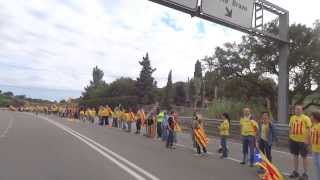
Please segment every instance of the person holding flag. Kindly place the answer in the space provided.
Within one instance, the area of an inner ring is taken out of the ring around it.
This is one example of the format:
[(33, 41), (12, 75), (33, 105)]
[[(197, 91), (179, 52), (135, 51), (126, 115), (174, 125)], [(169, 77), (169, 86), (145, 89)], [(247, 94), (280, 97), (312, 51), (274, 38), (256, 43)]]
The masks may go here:
[(261, 179), (264, 180), (284, 180), (284, 178), (282, 174), (280, 172), (268, 159), (257, 147), (255, 150), (255, 152), (254, 161), (255, 165), (259, 167), (264, 170), (264, 174), (261, 175)]
[(204, 154), (208, 153), (207, 152), (208, 142), (208, 138), (206, 134), (205, 133), (203, 126), (203, 120), (201, 116), (199, 115), (198, 114), (195, 118), (195, 119), (192, 124), (194, 138), (197, 151), (197, 154), (200, 155), (201, 153), (201, 147), (202, 149)]
[(320, 112), (318, 111), (314, 111), (316, 112), (312, 112), (312, 116), (311, 116), (313, 124), (312, 129), (311, 127), (310, 139), (311, 147), (313, 154), (314, 165), (316, 170), (316, 174), (317, 180), (320, 180)]

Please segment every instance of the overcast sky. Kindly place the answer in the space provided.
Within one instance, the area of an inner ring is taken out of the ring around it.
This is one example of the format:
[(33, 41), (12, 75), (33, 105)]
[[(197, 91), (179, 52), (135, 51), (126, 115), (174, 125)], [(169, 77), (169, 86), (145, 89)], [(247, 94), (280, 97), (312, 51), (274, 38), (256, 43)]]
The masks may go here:
[[(173, 81), (185, 81), (188, 77), (192, 77), (195, 61), (207, 55), (211, 55), (215, 47), (226, 42), (239, 41), (242, 33), (187, 15), (153, 3), (147, 0), (17, 0), (1, 0), (0, 5), (0, 85), (6, 85), (31, 88), (35, 87), (35, 93), (39, 88), (50, 89), (73, 90), (74, 96), (78, 96), (81, 91), (91, 78), (92, 69), (96, 64), (104, 71), (105, 75), (104, 79), (108, 82), (122, 76), (128, 76), (135, 79), (139, 75), (140, 68), (138, 61), (148, 52), (153, 66), (158, 68), (154, 75), (160, 86), (165, 85), (169, 70), (173, 69)], [(320, 19), (320, 0), (269, 0), (290, 11), (290, 23), (303, 23), (309, 26), (318, 18)], [(42, 98), (59, 99), (53, 96), (48, 97), (42, 96)], [(31, 94), (30, 95), (35, 97), (37, 93)]]

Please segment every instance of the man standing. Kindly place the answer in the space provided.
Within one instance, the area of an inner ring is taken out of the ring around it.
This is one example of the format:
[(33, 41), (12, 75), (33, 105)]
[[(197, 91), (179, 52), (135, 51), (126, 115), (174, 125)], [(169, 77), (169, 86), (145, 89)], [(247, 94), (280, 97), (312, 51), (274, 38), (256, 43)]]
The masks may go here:
[(256, 121), (253, 118), (251, 114), (251, 110), (248, 108), (244, 108), (243, 113), (244, 116), (240, 119), (240, 123), (242, 139), (243, 157), (243, 161), (239, 164), (246, 164), (249, 150), (250, 150), (250, 167), (253, 167), (254, 161), (254, 154), (257, 130), (258, 130), (258, 125)]
[(160, 109), (157, 109), (157, 135), (158, 139), (161, 139), (162, 135), (162, 123), (164, 119), (164, 112), (160, 112)]
[(298, 178), (299, 176), (298, 170), (299, 166), (299, 154), (302, 158), (303, 162), (304, 172), (301, 177), (300, 179), (308, 179), (307, 171), (308, 169), (308, 162), (307, 158), (308, 152), (308, 136), (312, 123), (309, 117), (303, 114), (303, 106), (301, 105), (296, 105), (295, 108), (295, 115), (294, 115), (290, 118), (289, 127), (290, 150), (290, 151), (293, 157), (293, 167), (294, 169), (292, 173), (289, 177), (292, 178)]
[(166, 147), (169, 148), (173, 148), (174, 134), (175, 126), (174, 113), (173, 110), (170, 114), (169, 118), (168, 119), (168, 127), (167, 125), (168, 131), (168, 135), (166, 143)]

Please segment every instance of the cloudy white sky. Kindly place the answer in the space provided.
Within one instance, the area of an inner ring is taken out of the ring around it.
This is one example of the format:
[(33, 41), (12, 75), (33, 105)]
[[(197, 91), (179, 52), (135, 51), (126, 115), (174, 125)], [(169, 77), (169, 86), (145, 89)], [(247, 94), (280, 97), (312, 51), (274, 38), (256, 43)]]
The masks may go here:
[[(153, 66), (158, 68), (154, 75), (160, 86), (165, 85), (168, 72), (173, 69), (173, 81), (183, 81), (192, 76), (195, 61), (203, 56), (212, 54), (215, 47), (229, 41), (239, 41), (242, 33), (187, 15), (153, 3), (147, 0), (16, 0), (1, 0), (0, 5), (0, 88), (5, 89), (9, 86), (29, 88), (35, 88), (35, 93), (26, 94), (37, 98), (39, 89), (57, 89), (66, 91), (73, 90), (70, 95), (77, 96), (90, 79), (92, 69), (96, 64), (105, 72), (105, 81), (110, 82), (116, 78), (123, 76), (134, 78), (138, 76), (140, 68), (138, 61), (148, 52)], [(290, 11), (290, 23), (304, 23), (311, 27), (316, 18), (320, 19), (320, 0), (269, 0)], [(41, 98), (60, 99), (61, 95), (56, 97), (52, 95), (48, 96), (42, 95)]]

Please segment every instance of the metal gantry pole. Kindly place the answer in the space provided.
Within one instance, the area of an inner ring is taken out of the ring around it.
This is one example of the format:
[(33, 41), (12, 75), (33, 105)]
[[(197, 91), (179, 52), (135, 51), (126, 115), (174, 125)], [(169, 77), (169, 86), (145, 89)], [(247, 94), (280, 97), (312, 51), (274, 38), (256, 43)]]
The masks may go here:
[[(288, 123), (288, 99), (289, 77), (288, 67), (289, 47), (289, 43), (285, 43), (281, 42), (280, 44), (279, 55), (279, 69), (278, 90), (278, 122), (281, 123)], [(281, 39), (285, 41), (289, 42), (289, 14), (288, 12), (279, 16), (279, 34)]]

